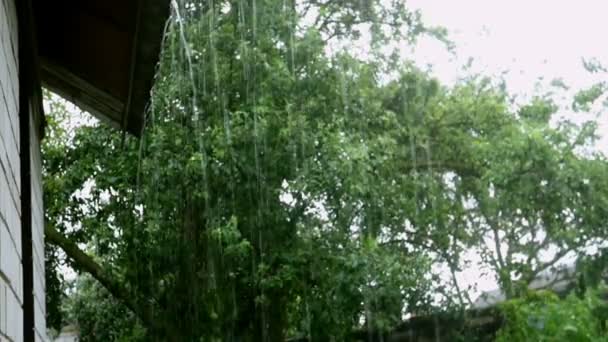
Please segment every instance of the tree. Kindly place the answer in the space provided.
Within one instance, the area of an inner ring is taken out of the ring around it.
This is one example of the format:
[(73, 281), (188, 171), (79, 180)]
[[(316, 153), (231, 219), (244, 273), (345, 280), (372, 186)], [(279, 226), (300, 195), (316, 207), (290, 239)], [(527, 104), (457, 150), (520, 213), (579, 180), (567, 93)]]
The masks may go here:
[(600, 298), (598, 291), (590, 291), (581, 298), (572, 295), (560, 300), (555, 294), (547, 292), (532, 293), (523, 298), (512, 300), (503, 304), (501, 309), (505, 315), (505, 324), (498, 333), (496, 341), (531, 340), (542, 341), (549, 340), (606, 341), (606, 320), (608, 313), (606, 305)]
[[(412, 311), (424, 305), (429, 261), (418, 251), (378, 248), (374, 234), (356, 238), (343, 233), (349, 229), (335, 219), (327, 220), (313, 210), (322, 191), (331, 191), (334, 186), (308, 194), (305, 177), (316, 162), (315, 147), (328, 129), (322, 126), (345, 108), (338, 94), (336, 79), (340, 76), (324, 52), (325, 42), (318, 30), (310, 28), (296, 35), (292, 21), (295, 14), (281, 2), (220, 2), (209, 6), (187, 4), (174, 9), (150, 109), (150, 122), (141, 143), (102, 126), (79, 127), (69, 142), (48, 139), (45, 167), (48, 202), (47, 241), (61, 248), (76, 269), (90, 273), (114, 296), (135, 313), (153, 337), (187, 340), (205, 337), (226, 340), (281, 340), (287, 332), (318, 337), (344, 336), (359, 325), (364, 310), (368, 327), (385, 330), (399, 320), (404, 310)], [(294, 202), (288, 205), (282, 195), (292, 194)], [(77, 247), (82, 241), (87, 243), (86, 254)], [(341, 287), (340, 296), (327, 291)], [(331, 16), (342, 16), (336, 8)], [(378, 83), (370, 79), (369, 88)]]
[(145, 329), (139, 324), (134, 315), (127, 307), (116, 300), (111, 294), (89, 275), (83, 275), (70, 284), (69, 294), (63, 304), (63, 310), (69, 315), (66, 320), (78, 323), (80, 334), (79, 340), (84, 342), (89, 341), (145, 341)]
[(519, 124), (514, 127), (502, 127), (491, 146), (481, 150), (479, 154), (483, 163), (488, 166), (479, 183), (466, 185), (475, 187), (470, 199), (474, 204), (471, 208), (469, 225), (476, 228), (480, 245), (483, 260), (496, 272), (498, 284), (508, 297), (516, 296), (518, 292), (525, 291), (529, 284), (542, 273), (559, 272), (560, 263), (566, 259), (586, 254), (586, 249), (603, 241), (606, 235), (606, 226), (602, 218), (605, 214), (606, 182), (604, 175), (607, 165), (604, 155), (590, 152), (596, 139), (594, 122), (588, 122), (580, 127), (566, 121), (552, 127), (549, 123), (550, 115), (558, 109), (549, 100), (537, 98), (517, 111)]
[[(92, 276), (118, 301), (132, 311), (147, 331), (146, 339), (280, 341), (286, 336), (302, 336), (312, 340), (346, 340), (354, 330), (385, 331), (394, 328), (406, 314), (423, 315), (437, 309), (432, 293), (445, 287), (445, 306), (460, 308), (469, 300), (456, 279), (467, 250), (480, 250), (485, 262), (496, 271), (499, 284), (511, 296), (517, 295), (515, 280), (530, 281), (548, 263), (538, 257), (545, 249), (558, 248), (558, 254), (577, 251), (604, 234), (603, 211), (606, 188), (601, 177), (606, 165), (602, 157), (580, 153), (593, 136), (593, 126), (549, 125), (553, 105), (541, 98), (514, 110), (503, 91), (485, 78), (472, 78), (448, 89), (427, 74), (375, 49), (373, 61), (344, 52), (327, 53), (328, 46), (341, 39), (356, 37), (364, 22), (370, 23), (376, 48), (391, 41), (395, 30), (412, 39), (426, 30), (415, 14), (405, 11), (400, 3), (362, 2), (358, 6), (340, 1), (308, 1), (301, 3), (251, 0), (174, 3), (148, 114), (147, 126), (140, 140), (125, 136), (101, 124), (80, 126), (69, 132), (61, 105), (52, 104), (50, 133), (44, 147), (47, 241), (62, 250), (73, 267)], [(80, 293), (96, 300), (107, 297), (85, 279)], [(432, 274), (436, 264), (446, 264), (452, 273), (448, 285)], [(317, 16), (305, 22), (305, 13)]]

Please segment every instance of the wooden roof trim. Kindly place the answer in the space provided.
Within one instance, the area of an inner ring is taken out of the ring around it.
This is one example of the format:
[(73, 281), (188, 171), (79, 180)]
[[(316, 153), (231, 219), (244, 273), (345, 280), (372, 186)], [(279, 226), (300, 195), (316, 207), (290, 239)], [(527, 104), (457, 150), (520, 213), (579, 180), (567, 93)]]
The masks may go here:
[[(39, 41), (41, 77), (44, 86), (71, 101), (80, 108), (109, 123), (114, 127), (125, 130), (135, 135), (140, 135), (145, 124), (145, 117), (158, 62), (167, 19), (169, 18), (170, 0), (129, 0), (124, 3), (125, 8), (115, 7), (109, 8), (96, 15), (94, 1), (84, 2), (61, 0), (59, 10), (43, 0), (36, 0), (38, 10), (39, 30), (46, 40)], [(86, 25), (76, 34), (60, 35), (64, 31), (73, 29), (67, 25), (54, 25), (45, 15), (47, 10), (57, 10), (68, 19), (73, 19), (69, 25)], [(100, 54), (102, 50), (114, 58), (109, 61)], [(50, 42), (56, 39), (62, 44), (55, 48)], [(86, 40), (84, 29), (87, 35), (99, 35)], [(75, 50), (70, 54), (64, 54), (70, 49)], [(108, 0), (95, 0), (102, 4)], [(70, 44), (69, 39), (79, 40)], [(111, 52), (115, 45), (118, 50)], [(50, 26), (46, 32), (44, 25)], [(112, 15), (118, 15), (117, 19)]]
[(135, 52), (131, 64), (129, 91), (127, 103), (121, 122), (123, 127), (132, 134), (140, 135), (145, 123), (145, 113), (154, 79), (156, 68), (159, 58), (167, 19), (169, 16), (169, 0), (141, 0), (138, 15), (139, 18), (136, 29), (136, 36), (134, 40)]
[(104, 121), (118, 128), (122, 116), (124, 105), (120, 100), (92, 85), (88, 82), (77, 76), (68, 70), (41, 57), (40, 62), (40, 69), (43, 86), (76, 104), (84, 110), (89, 112)]

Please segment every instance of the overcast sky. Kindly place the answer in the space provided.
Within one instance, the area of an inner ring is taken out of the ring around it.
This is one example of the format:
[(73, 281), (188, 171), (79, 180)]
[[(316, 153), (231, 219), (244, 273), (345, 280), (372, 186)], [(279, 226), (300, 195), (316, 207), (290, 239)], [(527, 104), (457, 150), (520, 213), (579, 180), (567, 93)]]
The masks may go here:
[[(491, 71), (511, 70), (515, 74), (510, 80), (513, 86), (523, 89), (529, 89), (535, 78), (541, 76), (552, 77), (557, 76), (568, 80), (574, 86), (585, 85), (584, 72), (581, 63), (581, 58), (596, 57), (604, 61), (608, 60), (608, 49), (606, 36), (608, 31), (608, 21), (606, 17), (608, 10), (608, 2), (601, 0), (592, 1), (588, 0), (567, 1), (553, 0), (511, 0), (507, 1), (489, 0), (410, 0), (410, 5), (421, 10), (426, 24), (445, 26), (449, 30), (451, 39), (456, 43), (459, 58), (461, 62), (473, 57), (477, 66), (484, 66)], [(436, 44), (422, 44), (417, 58), (423, 57), (429, 62), (435, 64), (436, 72), (445, 80), (449, 80), (455, 76), (455, 69), (453, 63), (445, 63), (449, 56)], [(521, 71), (525, 77), (519, 77)]]

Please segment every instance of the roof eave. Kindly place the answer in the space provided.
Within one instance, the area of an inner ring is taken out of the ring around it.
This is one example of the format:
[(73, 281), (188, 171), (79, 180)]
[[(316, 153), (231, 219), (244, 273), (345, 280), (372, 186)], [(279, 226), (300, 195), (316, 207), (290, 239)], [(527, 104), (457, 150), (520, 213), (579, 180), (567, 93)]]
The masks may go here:
[[(41, 82), (43, 86), (72, 102), (79, 107), (105, 122), (118, 129), (125, 130), (133, 135), (140, 136), (145, 125), (146, 108), (150, 97), (157, 64), (159, 59), (166, 21), (169, 16), (169, 0), (132, 0), (138, 3), (136, 17), (131, 19), (135, 22), (135, 29), (132, 34), (130, 49), (130, 60), (126, 63), (124, 83), (127, 95), (118, 97), (94, 79), (89, 79), (87, 74), (78, 73), (74, 71), (70, 65), (61, 60), (52, 59), (43, 54), (39, 55)], [(90, 65), (93, 68), (101, 66)]]
[(151, 95), (151, 91), (161, 50), (162, 43), (167, 19), (169, 15), (169, 1), (165, 0), (141, 0), (138, 15), (133, 57), (131, 62), (130, 75), (129, 94), (124, 112), (121, 116), (120, 127), (137, 136), (141, 135), (145, 122), (146, 108)]

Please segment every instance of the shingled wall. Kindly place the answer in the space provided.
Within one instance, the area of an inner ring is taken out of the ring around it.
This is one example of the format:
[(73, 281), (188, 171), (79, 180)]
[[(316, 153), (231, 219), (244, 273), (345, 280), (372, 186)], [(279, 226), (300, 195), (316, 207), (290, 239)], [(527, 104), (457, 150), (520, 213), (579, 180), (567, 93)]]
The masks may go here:
[(15, 3), (11, 0), (0, 0), (0, 340), (16, 341), (22, 341), (23, 325), (22, 303), (23, 299), (21, 248), (20, 162), (19, 151), (19, 102), (17, 17)]
[[(21, 219), (22, 215), (21, 202), (19, 108), (19, 82), (18, 29), (16, 3), (14, 0), (0, 0), (0, 341), (19, 342), (23, 341), (23, 274), (21, 244)], [(34, 296), (36, 341), (46, 341), (45, 305), (43, 211), (39, 130), (31, 125), (30, 146), (32, 185), (32, 228), (34, 271)], [(32, 118), (30, 122), (38, 122)]]

